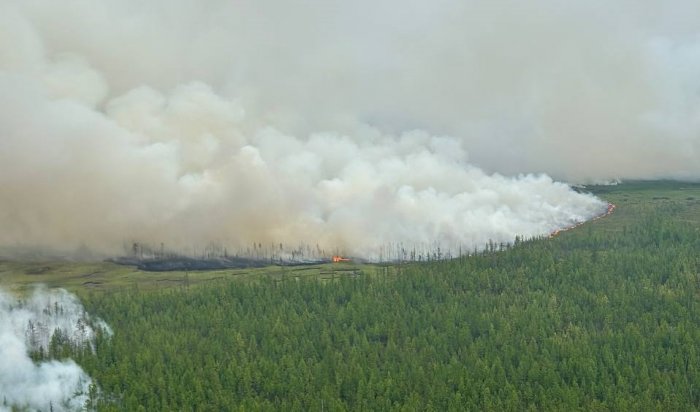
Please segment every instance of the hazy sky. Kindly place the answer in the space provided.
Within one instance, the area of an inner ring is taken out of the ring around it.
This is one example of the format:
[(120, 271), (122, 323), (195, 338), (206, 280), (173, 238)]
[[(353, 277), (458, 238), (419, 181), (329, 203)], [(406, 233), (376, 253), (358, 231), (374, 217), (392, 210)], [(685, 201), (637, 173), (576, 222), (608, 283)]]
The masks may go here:
[(479, 243), (488, 238), (507, 240), (518, 234), (538, 234), (595, 214), (601, 203), (569, 191), (548, 179), (583, 182), (628, 178), (700, 178), (700, 36), (700, 3), (693, 1), (435, 1), (133, 1), (0, 1), (0, 225), (0, 244), (88, 245), (105, 251), (133, 238), (181, 245), (210, 242), (243, 243), (253, 240), (337, 244), (362, 253), (385, 241)]

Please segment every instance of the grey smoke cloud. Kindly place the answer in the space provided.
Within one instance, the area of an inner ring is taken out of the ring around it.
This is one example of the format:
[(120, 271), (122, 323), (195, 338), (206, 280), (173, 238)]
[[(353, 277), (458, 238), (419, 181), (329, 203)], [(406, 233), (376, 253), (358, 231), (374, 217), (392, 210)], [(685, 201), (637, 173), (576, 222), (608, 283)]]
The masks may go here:
[[(39, 410), (70, 411), (82, 410), (88, 398), (89, 387), (92, 383), (91, 378), (72, 360), (54, 360), (34, 363), (28, 353), (42, 348), (48, 351), (50, 339), (57, 328), (75, 345), (91, 345), (95, 334), (88, 322), (88, 316), (75, 296), (63, 290), (47, 290), (39, 287), (27, 298), (20, 299), (0, 289), (0, 372), (0, 411), (9, 411), (11, 407), (34, 411)], [(109, 332), (109, 327), (101, 321), (96, 321)]]
[(184, 1), (163, 2), (110, 1), (61, 3), (46, 1), (0, 2), (0, 226), (0, 244), (40, 244), (70, 248), (82, 244), (110, 253), (131, 239), (183, 247), (217, 241), (234, 246), (250, 242), (317, 243), (365, 255), (386, 242), (462, 244), (466, 247), (548, 232), (599, 213), (601, 202), (573, 192), (549, 178), (579, 182), (627, 178), (699, 178), (700, 44), (697, 27), (700, 6), (694, 2), (596, 2), (516, 1), (358, 2)]

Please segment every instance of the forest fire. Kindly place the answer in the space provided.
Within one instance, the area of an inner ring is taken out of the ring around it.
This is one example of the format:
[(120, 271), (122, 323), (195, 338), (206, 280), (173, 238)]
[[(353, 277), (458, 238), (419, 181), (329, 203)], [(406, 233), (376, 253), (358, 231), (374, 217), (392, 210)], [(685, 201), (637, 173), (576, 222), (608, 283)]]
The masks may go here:
[(333, 256), (332, 258), (332, 262), (335, 263), (346, 262), (350, 262), (351, 260), (352, 259), (341, 257), (343, 256)]
[[(589, 221), (594, 221), (608, 216), (612, 214), (616, 209), (616, 205), (612, 203), (608, 203), (607, 207), (605, 212), (597, 216)], [(580, 222), (576, 224), (562, 229), (556, 230), (549, 235), (549, 239), (555, 237), (562, 232), (566, 231), (582, 226), (585, 222)]]

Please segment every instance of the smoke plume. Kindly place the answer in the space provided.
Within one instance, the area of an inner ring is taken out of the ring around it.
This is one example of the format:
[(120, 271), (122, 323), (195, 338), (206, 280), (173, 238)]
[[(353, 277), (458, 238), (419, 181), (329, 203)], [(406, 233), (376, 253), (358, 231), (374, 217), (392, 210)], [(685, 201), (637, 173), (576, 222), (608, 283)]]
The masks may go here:
[(515, 1), (365, 1), (193, 1), (11, 2), (0, 3), (0, 246), (40, 245), (67, 250), (84, 245), (101, 253), (117, 253), (125, 242), (138, 241), (184, 249), (213, 242), (240, 248), (252, 243), (295, 245), (301, 242), (368, 256), (385, 243), (479, 246), (489, 240), (510, 242), (516, 235), (537, 236), (590, 217), (605, 209), (599, 200), (573, 192), (555, 180), (591, 182), (622, 178), (696, 178), (700, 177), (700, 68), (699, 3), (687, 1), (639, 3), (629, 0), (615, 2), (538, 0), (525, 4)]
[[(95, 332), (90, 326), (89, 318), (76, 297), (63, 290), (54, 290), (36, 289), (32, 295), (25, 299), (19, 299), (0, 289), (0, 373), (0, 411), (9, 411), (12, 407), (30, 411), (43, 410), (47, 411), (82, 410), (88, 398), (92, 380), (73, 360), (52, 360), (35, 363), (30, 357), (30, 352), (41, 351), (48, 352), (51, 340), (56, 331), (73, 346), (91, 345)], [(98, 320), (97, 323), (109, 333), (107, 325)]]

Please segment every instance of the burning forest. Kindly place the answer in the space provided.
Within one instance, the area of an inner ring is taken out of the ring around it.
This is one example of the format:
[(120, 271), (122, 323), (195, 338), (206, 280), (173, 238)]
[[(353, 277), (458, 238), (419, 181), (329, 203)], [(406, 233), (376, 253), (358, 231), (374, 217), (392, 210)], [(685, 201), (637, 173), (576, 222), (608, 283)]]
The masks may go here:
[[(5, 41), (0, 46), (0, 256), (31, 255), (99, 259), (123, 256), (146, 261), (146, 253), (123, 253), (123, 242), (157, 246), (164, 243), (179, 256), (223, 260), (228, 265), (331, 259), (335, 254), (374, 261), (396, 259), (398, 244), (417, 260), (433, 257), (439, 244), (442, 256), (522, 238), (545, 236), (602, 214), (606, 203), (565, 183), (602, 182), (623, 178), (693, 177), (700, 172), (693, 110), (676, 110), (681, 103), (697, 101), (685, 91), (695, 89), (696, 42), (683, 34), (691, 23), (649, 25), (643, 12), (624, 13), (634, 31), (620, 31), (615, 19), (598, 15), (596, 7), (580, 6), (572, 12), (553, 11), (546, 0), (532, 6), (543, 13), (521, 15), (480, 0), (470, 6), (445, 3), (405, 20), (387, 12), (379, 24), (355, 25), (355, 7), (335, 2), (336, 11), (316, 20), (303, 8), (246, 1), (206, 8), (189, 1), (153, 5), (108, 0), (94, 6), (76, 5), (68, 8), (44, 0), (33, 4), (1, 3), (0, 24)], [(476, 15), (501, 19), (502, 33), (493, 33), (480, 24), (457, 24), (449, 17)], [(524, 65), (502, 44), (513, 37), (522, 42), (517, 50), (538, 50)], [(580, 37), (577, 27), (582, 15), (601, 22), (595, 36)], [(549, 27), (564, 34), (552, 36), (524, 27)], [(626, 53), (609, 53), (597, 46), (603, 42)], [(205, 249), (213, 242), (227, 249), (211, 254)], [(404, 31), (415, 26), (431, 36)], [(167, 9), (172, 19), (163, 19), (160, 9)], [(269, 36), (281, 36), (283, 43), (269, 41)], [(669, 11), (659, 5), (658, 16)]]
[[(0, 295), (0, 411), (15, 410), (349, 410), (687, 410), (700, 405), (697, 313), (699, 189), (647, 182), (700, 180), (700, 1), (415, 0), (387, 1), (164, 0), (24, 1), (0, 0), (0, 283), (12, 289)], [(25, 292), (28, 285), (40, 282), (77, 293), (91, 312), (103, 316), (116, 330), (87, 315), (76, 296), (64, 291)], [(606, 191), (603, 185), (620, 183), (623, 189)], [(583, 230), (558, 235), (597, 219)]]

